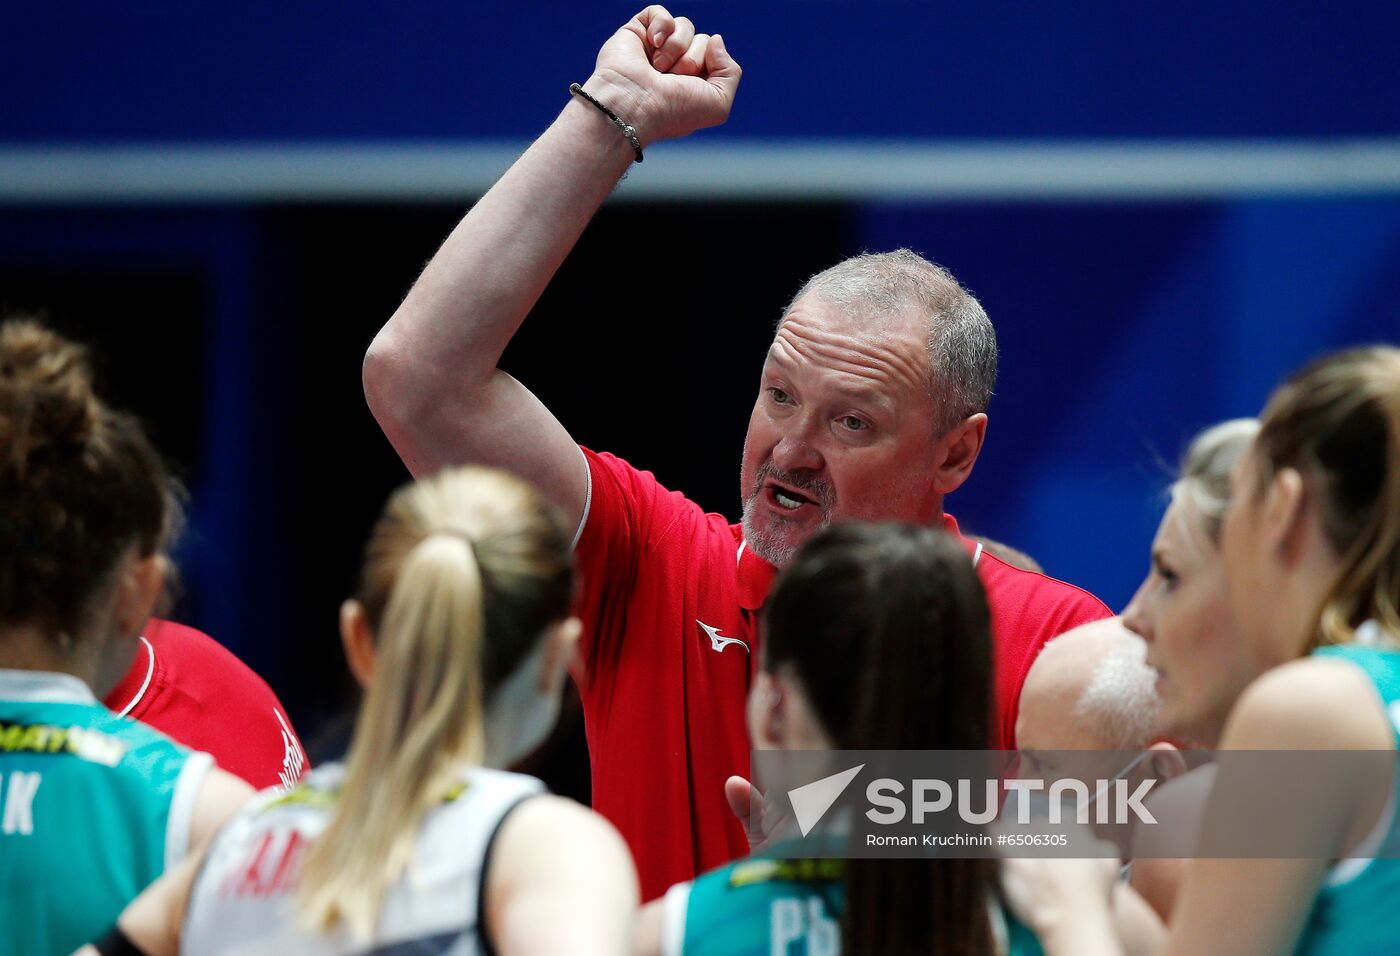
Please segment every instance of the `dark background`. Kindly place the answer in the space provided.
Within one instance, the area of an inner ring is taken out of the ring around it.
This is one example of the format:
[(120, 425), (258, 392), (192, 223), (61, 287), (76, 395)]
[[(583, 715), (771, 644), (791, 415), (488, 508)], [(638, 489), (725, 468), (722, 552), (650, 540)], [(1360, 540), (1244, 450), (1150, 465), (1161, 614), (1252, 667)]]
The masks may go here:
[[(746, 72), (732, 123), (693, 138), (706, 148), (835, 143), (855, 148), (877, 172), (891, 147), (1073, 145), (1127, 148), (1124, 170), (1138, 176), (1132, 151), (1176, 143), (1205, 152), (1218, 144), (1382, 147), (1372, 185), (1281, 185), (1243, 165), (1230, 188), (1084, 197), (1039, 188), (1031, 166), (1015, 202), (992, 189), (940, 196), (821, 191), (776, 199), (759, 188), (726, 202), (665, 178), (688, 144), (657, 147), (596, 219), (502, 363), (552, 407), (580, 442), (621, 454), (712, 509), (735, 517), (740, 446), (771, 324), (804, 277), (857, 250), (907, 245), (943, 263), (979, 295), (997, 327), (1004, 358), (986, 449), (972, 481), (947, 504), (963, 525), (1032, 552), (1050, 571), (1122, 607), (1141, 578), (1170, 463), (1198, 427), (1258, 410), (1275, 380), (1311, 355), (1348, 343), (1400, 338), (1400, 7), (1358, 3), (1342, 17), (1310, 4), (1233, 4), (1230, 10), (1084, 2), (1041, 7), (787, 0), (767, 6), (701, 1), (685, 12), (721, 31)], [(585, 78), (599, 42), (634, 9), (617, 4), (355, 3), (26, 7), (7, 11), (7, 69), (15, 81), (0, 102), (0, 309), (44, 312), (57, 327), (94, 345), (109, 395), (143, 415), (192, 490), (190, 527), (179, 553), (185, 589), (177, 617), (213, 634), (269, 678), (315, 753), (349, 689), (336, 634), (336, 607), (352, 586), (361, 542), (387, 491), (407, 476), (365, 408), (358, 375), (365, 347), (474, 196), (470, 190), (425, 203), (381, 180), (318, 199), (244, 183), (222, 199), (177, 182), (159, 200), (120, 188), (121, 150), (199, 147), (221, 157), (249, 145), (292, 154), (301, 146), (520, 149), (559, 109), (568, 80)], [(88, 178), (68, 192), (51, 190), (46, 163), (88, 156)], [(242, 184), (236, 158), (223, 175)]]

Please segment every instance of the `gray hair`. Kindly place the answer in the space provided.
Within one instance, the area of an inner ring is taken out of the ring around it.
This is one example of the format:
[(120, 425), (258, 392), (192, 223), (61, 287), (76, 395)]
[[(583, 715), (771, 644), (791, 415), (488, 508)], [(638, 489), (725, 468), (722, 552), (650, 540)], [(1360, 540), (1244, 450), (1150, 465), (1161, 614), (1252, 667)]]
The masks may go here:
[(847, 259), (809, 278), (782, 312), (784, 318), (801, 298), (813, 293), (835, 305), (875, 312), (891, 312), (910, 307), (928, 316), (928, 391), (935, 410), (936, 434), (941, 435), (969, 415), (987, 410), (995, 385), (998, 355), (995, 331), (979, 301), (944, 268), (905, 248), (883, 253), (865, 253)]
[(1087, 722), (1097, 738), (1107, 742), (1110, 750), (1139, 750), (1148, 747), (1158, 735), (1160, 700), (1156, 690), (1157, 672), (1146, 663), (1146, 643), (1138, 636), (1124, 629), (1109, 652), (1101, 658), (1075, 707), (1074, 716)]
[(1207, 540), (1218, 546), (1223, 520), (1231, 499), (1231, 474), (1259, 432), (1260, 422), (1253, 418), (1242, 418), (1223, 422), (1205, 429), (1193, 439), (1183, 458), (1179, 477), (1169, 489), (1172, 500), (1187, 500), (1202, 514)]

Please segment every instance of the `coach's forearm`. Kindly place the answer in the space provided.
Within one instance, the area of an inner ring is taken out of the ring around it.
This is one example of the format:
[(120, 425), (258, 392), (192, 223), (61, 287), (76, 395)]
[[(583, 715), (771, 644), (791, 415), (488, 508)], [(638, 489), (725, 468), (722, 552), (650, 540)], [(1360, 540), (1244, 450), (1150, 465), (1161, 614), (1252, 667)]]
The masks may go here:
[[(465, 403), (488, 382), (504, 349), (592, 217), (634, 159), (633, 151), (616, 126), (596, 108), (576, 96), (546, 131), (459, 223), (425, 269), (397, 311), (377, 336), (366, 357), (364, 374), (367, 399), (379, 419), (411, 417), (427, 402), (439, 407), (457, 396)], [(622, 116), (637, 108), (637, 94), (620, 84), (593, 77), (586, 88)]]

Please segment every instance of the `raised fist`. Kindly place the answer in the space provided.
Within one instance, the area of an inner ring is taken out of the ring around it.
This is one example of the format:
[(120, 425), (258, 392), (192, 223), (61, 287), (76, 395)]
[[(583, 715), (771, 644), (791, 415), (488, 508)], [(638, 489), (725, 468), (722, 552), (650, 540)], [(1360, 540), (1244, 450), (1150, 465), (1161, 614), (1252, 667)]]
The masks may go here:
[(741, 67), (730, 57), (721, 36), (697, 33), (690, 19), (672, 16), (663, 6), (653, 5), (644, 9), (614, 34), (599, 51), (594, 74), (583, 87), (634, 127), (643, 144), (687, 135), (699, 129), (722, 124), (728, 116), (740, 81)]

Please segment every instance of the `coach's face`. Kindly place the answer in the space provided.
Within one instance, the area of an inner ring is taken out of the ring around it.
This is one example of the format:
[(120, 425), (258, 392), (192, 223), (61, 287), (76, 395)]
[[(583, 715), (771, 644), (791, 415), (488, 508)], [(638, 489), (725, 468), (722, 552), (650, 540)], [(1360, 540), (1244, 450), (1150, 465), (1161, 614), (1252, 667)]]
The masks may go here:
[(986, 415), (975, 413), (937, 438), (935, 412), (928, 393), (927, 320), (911, 310), (883, 316), (849, 312), (813, 294), (798, 301), (785, 317), (768, 352), (746, 438), (741, 474), (745, 538), (756, 554), (781, 567), (814, 531), (836, 520), (905, 520), (926, 523), (941, 513), (942, 496), (958, 487), (970, 472), (985, 435)]

